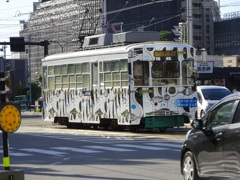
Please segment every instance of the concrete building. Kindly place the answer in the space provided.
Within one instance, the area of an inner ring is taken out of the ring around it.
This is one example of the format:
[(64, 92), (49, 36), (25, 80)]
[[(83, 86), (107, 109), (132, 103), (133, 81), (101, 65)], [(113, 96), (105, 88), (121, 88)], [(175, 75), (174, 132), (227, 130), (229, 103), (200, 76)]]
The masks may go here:
[(182, 17), (181, 22), (186, 22), (192, 20), (193, 41), (193, 46), (199, 49), (205, 48), (208, 54), (210, 55), (214, 55), (214, 22), (220, 21), (220, 14), (219, 7), (216, 1), (210, 0), (192, 0), (192, 4), (190, 8), (192, 8), (192, 17), (188, 17), (191, 15), (188, 15), (188, 10), (189, 6), (187, 6), (187, 4), (188, 0), (182, 0), (181, 8), (182, 12)]
[(14, 76), (15, 83), (16, 85), (20, 85), (21, 84), (26, 88), (28, 85), (28, 74), (29, 76), (28, 69), (28, 63), (27, 59), (5, 59), (2, 57), (0, 57), (0, 72), (9, 71), (14, 71), (15, 78)]
[[(223, 66), (226, 67), (240, 67), (240, 56), (238, 55), (234, 55), (232, 56), (228, 56), (223, 58)], [(240, 72), (240, 69), (239, 70)]]
[(238, 28), (239, 26), (240, 28), (240, 10), (239, 12), (235, 12), (227, 14), (224, 17), (226, 18), (221, 21), (215, 23), (215, 27), (214, 29), (215, 33), (214, 36), (215, 54), (218, 55), (239, 55), (240, 53), (240, 32)]

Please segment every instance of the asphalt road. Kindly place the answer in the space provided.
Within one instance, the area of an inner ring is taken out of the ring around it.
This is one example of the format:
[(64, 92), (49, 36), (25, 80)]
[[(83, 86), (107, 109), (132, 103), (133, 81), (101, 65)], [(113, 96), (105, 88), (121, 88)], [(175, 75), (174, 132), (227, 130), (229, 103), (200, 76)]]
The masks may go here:
[(15, 170), (19, 169), (24, 171), (25, 176), (25, 180), (67, 180), (80, 180), (78, 179), (94, 180), (154, 180), (158, 179), (163, 180), (181, 180), (180, 167), (179, 162), (181, 146), (187, 129), (183, 128), (177, 129), (171, 129), (163, 133), (155, 132), (142, 132), (138, 133), (109, 131), (86, 129), (84, 130), (78, 129), (68, 129), (64, 126), (54, 125), (51, 123), (42, 121), (40, 116), (36, 115), (30, 115), (22, 114), (22, 124), (18, 131), (9, 135), (9, 145), (11, 161), (11, 169)]

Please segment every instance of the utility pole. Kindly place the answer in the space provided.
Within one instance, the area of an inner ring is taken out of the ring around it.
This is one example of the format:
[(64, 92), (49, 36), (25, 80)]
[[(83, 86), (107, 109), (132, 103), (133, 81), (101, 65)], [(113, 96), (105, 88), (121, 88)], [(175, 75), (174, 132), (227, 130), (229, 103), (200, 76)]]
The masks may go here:
[(193, 45), (193, 29), (192, 14), (192, 0), (186, 0), (187, 2), (187, 21), (188, 29), (187, 33), (188, 31), (187, 35), (188, 33), (187, 38), (187, 42), (189, 45)]

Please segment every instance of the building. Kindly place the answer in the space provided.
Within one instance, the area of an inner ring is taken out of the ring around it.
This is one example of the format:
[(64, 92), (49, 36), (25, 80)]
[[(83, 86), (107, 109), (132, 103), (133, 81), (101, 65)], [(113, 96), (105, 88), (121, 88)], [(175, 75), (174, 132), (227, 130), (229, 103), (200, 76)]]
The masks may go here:
[(224, 17), (226, 18), (221, 21), (217, 22), (215, 22), (214, 27), (215, 34), (214, 34), (215, 54), (218, 55), (239, 55), (240, 53), (240, 32), (238, 28), (236, 27), (240, 27), (240, 10), (239, 12), (235, 12), (227, 14)]
[[(240, 56), (238, 55), (234, 55), (232, 56), (228, 56), (223, 58), (223, 66), (226, 67), (240, 67)], [(240, 69), (239, 70), (240, 72)]]
[(28, 63), (27, 59), (5, 59), (2, 57), (0, 57), (0, 72), (9, 71), (14, 71), (14, 82), (16, 86), (14, 87), (20, 86), (18, 85), (23, 85), (24, 88), (28, 87)]
[[(188, 7), (187, 2), (190, 0), (183, 0), (180, 2), (182, 2), (181, 6), (182, 16), (181, 21), (184, 22), (190, 21), (192, 20), (192, 26), (193, 42), (193, 46), (197, 48), (198, 49), (202, 49), (202, 48), (206, 49), (207, 53), (210, 55), (214, 55), (214, 22), (216, 22), (220, 20), (220, 12), (219, 7), (217, 2), (212, 0), (192, 0), (192, 7)], [(192, 19), (188, 14), (188, 8), (192, 8)]]

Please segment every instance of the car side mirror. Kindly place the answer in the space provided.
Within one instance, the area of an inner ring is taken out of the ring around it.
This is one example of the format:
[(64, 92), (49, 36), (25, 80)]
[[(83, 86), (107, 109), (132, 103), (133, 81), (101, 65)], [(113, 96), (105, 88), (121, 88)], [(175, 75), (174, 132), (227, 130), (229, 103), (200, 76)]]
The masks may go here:
[(202, 130), (203, 128), (203, 121), (200, 119), (197, 119), (193, 120), (191, 124), (192, 128), (197, 129), (198, 129)]

